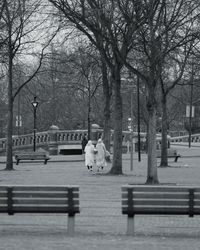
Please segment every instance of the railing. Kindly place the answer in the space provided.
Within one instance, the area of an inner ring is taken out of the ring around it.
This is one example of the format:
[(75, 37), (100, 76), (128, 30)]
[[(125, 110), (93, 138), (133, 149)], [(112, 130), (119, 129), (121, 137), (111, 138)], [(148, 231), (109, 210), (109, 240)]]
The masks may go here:
[(172, 137), (188, 136), (188, 132), (184, 130), (183, 131), (179, 130), (181, 131), (169, 131), (169, 135)]
[[(13, 136), (13, 148), (19, 148), (28, 147), (33, 145), (33, 134), (26, 134), (28, 135)], [(36, 142), (38, 146), (44, 145), (44, 144), (48, 145), (49, 141), (49, 134), (46, 132), (40, 132), (36, 134)], [(6, 148), (6, 140), (7, 139), (3, 138), (1, 139), (0, 140), (0, 150), (5, 150)]]
[(57, 142), (62, 144), (64, 142), (76, 142), (80, 143), (82, 139), (83, 135), (87, 134), (87, 130), (74, 130), (76, 131), (71, 130), (65, 131), (66, 130), (60, 131), (60, 130), (56, 132), (56, 140)]
[[(48, 131), (40, 132), (36, 133), (36, 148), (40, 147), (48, 149), (53, 145), (55, 147), (59, 145), (72, 144), (81, 144), (82, 137), (87, 134), (87, 130), (56, 130), (54, 131), (50, 130)], [(14, 150), (27, 149), (31, 149), (33, 146), (33, 134), (26, 134), (28, 135), (13, 136), (13, 148)], [(122, 142), (123, 146), (127, 146), (127, 148), (130, 141), (130, 131), (123, 131), (123, 135)], [(181, 137), (169, 137), (168, 140), (172, 142), (177, 142), (188, 141), (188, 136), (183, 136)], [(7, 139), (4, 138), (0, 139), (0, 152), (5, 151), (6, 147), (6, 140)], [(196, 135), (192, 135), (191, 140), (194, 141), (200, 141), (200, 134)], [(161, 144), (161, 136), (157, 134), (157, 149), (159, 149)], [(146, 141), (146, 133), (140, 133), (141, 139), (141, 141)], [(99, 138), (102, 135), (103, 131), (102, 129), (98, 129), (97, 133)], [(133, 136), (135, 139), (136, 142), (137, 140), (137, 132), (133, 132)], [(111, 131), (111, 146), (113, 143), (113, 131)]]
[[(173, 143), (180, 142), (178, 143), (183, 142), (188, 142), (189, 137), (188, 135), (184, 135), (186, 136), (174, 137), (171, 138), (171, 142)], [(200, 142), (200, 134), (194, 134), (192, 135), (191, 136), (191, 142)]]

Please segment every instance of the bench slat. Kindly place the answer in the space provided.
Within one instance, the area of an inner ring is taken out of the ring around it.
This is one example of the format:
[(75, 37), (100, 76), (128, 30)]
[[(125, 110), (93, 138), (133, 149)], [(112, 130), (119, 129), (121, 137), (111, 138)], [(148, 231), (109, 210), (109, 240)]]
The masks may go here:
[[(188, 200), (172, 200), (168, 199), (170, 200), (134, 200), (133, 210), (136, 206), (145, 206), (147, 205), (152, 206), (156, 206), (154, 207), (162, 205), (167, 206), (188, 206)], [(122, 205), (127, 205), (128, 207), (128, 202), (127, 200), (123, 200), (122, 203)]]
[(44, 158), (42, 157), (48, 158), (50, 157), (45, 154), (34, 154), (36, 155), (32, 154), (28, 154), (30, 155), (27, 154), (25, 155), (16, 155), (15, 157), (19, 159), (30, 159), (31, 157), (35, 158), (39, 157), (37, 158)]
[[(189, 208), (187, 207), (169, 207), (171, 208), (163, 207), (154, 207), (156, 208), (148, 207), (138, 207), (133, 210), (135, 211), (130, 211), (127, 209), (122, 209), (122, 213), (125, 214), (133, 215), (136, 214), (172, 214), (176, 215), (177, 214), (181, 214), (188, 215), (189, 213)], [(196, 208), (192, 211), (196, 214), (200, 214), (200, 209), (198, 208)]]
[(73, 189), (73, 193), (77, 193), (77, 195), (79, 191), (79, 187), (77, 186), (23, 186), (19, 185), (21, 186), (0, 186), (0, 197), (4, 197), (7, 196), (7, 189), (11, 187), (12, 189), (13, 187), (13, 194), (28, 194), (30, 191), (33, 195), (35, 194), (40, 193), (53, 194), (51, 195), (58, 193), (58, 195), (64, 193), (62, 194), (66, 194), (67, 191), (68, 193), (69, 188), (71, 188)]
[[(133, 207), (140, 205), (147, 206), (145, 205), (158, 206), (162, 205), (171, 206), (188, 206), (189, 204), (188, 198), (187, 200), (169, 200), (171, 199), (167, 200), (135, 200), (134, 198), (134, 203)], [(122, 200), (122, 205), (124, 206), (128, 206), (128, 200)], [(200, 200), (195, 200), (194, 202), (194, 206), (200, 206)]]
[(7, 192), (0, 192), (0, 199), (3, 198), (7, 197)]
[[(68, 206), (36, 206), (30, 205), (32, 206), (22, 206), (16, 207), (18, 206), (13, 206), (12, 210), (14, 214), (15, 213), (42, 213), (40, 212), (46, 213), (44, 212), (51, 213), (67, 213), (72, 210), (69, 210)], [(0, 212), (8, 212), (7, 207), (0, 207)], [(79, 207), (74, 207), (74, 213), (79, 213)]]
[[(68, 205), (68, 199), (13, 199), (13, 206), (16, 205), (23, 205), (28, 204), (26, 205), (30, 204), (28, 205), (32, 204), (35, 205), (43, 205), (47, 204), (49, 205), (53, 204), (51, 205), (56, 205), (57, 203), (58, 207), (60, 205)], [(79, 204), (79, 200), (73, 200), (73, 205), (77, 205)]]
[(74, 192), (75, 191), (79, 191), (79, 187), (77, 186), (23, 186), (19, 185), (21, 186), (14, 186), (13, 189), (14, 193), (16, 191), (23, 191), (21, 192), (28, 191), (39, 191), (37, 192), (43, 191), (52, 192), (61, 191), (65, 192), (69, 190), (69, 188), (72, 188)]
[[(188, 199), (188, 192), (182, 193), (175, 192), (173, 193), (161, 193), (163, 192), (146, 193), (142, 192), (138, 193), (133, 192), (134, 200), (137, 199)], [(128, 194), (126, 193), (122, 193), (122, 199), (126, 199), (128, 198)]]
[(7, 204), (7, 198), (5, 199), (0, 199), (0, 206), (4, 204)]
[[(13, 198), (66, 198), (64, 199), (68, 198), (68, 193), (64, 192), (50, 192), (52, 193), (42, 192), (43, 193), (39, 192), (14, 192), (13, 194)], [(73, 192), (73, 197), (75, 198), (79, 198), (79, 193), (77, 192)], [(6, 196), (7, 195), (3, 196), (6, 197)]]
[(153, 186), (155, 185), (150, 186), (146, 185), (147, 186), (140, 185), (142, 186), (126, 185), (124, 186), (122, 186), (122, 192), (125, 192), (130, 189), (134, 191), (135, 192), (166, 192), (180, 192), (178, 193), (184, 192), (188, 192), (188, 189), (193, 188), (196, 190), (194, 191), (200, 193), (200, 187), (182, 186)]

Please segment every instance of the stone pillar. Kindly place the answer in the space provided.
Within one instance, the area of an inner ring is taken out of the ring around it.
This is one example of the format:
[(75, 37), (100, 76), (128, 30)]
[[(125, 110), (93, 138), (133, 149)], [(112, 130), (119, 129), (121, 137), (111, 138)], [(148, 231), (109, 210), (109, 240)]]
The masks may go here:
[(58, 155), (58, 148), (57, 137), (57, 133), (59, 130), (58, 126), (54, 125), (52, 125), (49, 129), (48, 133), (49, 135), (49, 140), (48, 147), (50, 156), (51, 155)]
[(97, 144), (97, 140), (100, 138), (98, 138), (99, 130), (100, 128), (98, 124), (92, 124), (91, 127), (91, 139), (93, 144), (96, 145)]

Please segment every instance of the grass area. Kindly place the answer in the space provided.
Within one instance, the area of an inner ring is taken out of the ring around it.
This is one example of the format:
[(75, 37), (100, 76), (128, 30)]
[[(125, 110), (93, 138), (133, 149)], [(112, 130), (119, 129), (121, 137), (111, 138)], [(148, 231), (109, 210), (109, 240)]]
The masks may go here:
[[(155, 249), (159, 250), (166, 249), (180, 249), (184, 250), (193, 249), (199, 249), (198, 238), (200, 235), (200, 219), (198, 216), (191, 218), (184, 216), (136, 216), (135, 221), (135, 237), (130, 237), (126, 236), (126, 226), (127, 220), (126, 216), (121, 214), (121, 185), (129, 183), (145, 183), (146, 179), (147, 167), (146, 156), (142, 155), (142, 162), (138, 163), (136, 154), (134, 157), (133, 172), (130, 171), (130, 163), (129, 159), (123, 159), (123, 175), (117, 176), (105, 175), (109, 171), (110, 165), (100, 173), (96, 173), (96, 169), (92, 172), (88, 172), (84, 165), (84, 162), (48, 162), (47, 166), (42, 163), (22, 163), (15, 167), (15, 171), (0, 171), (0, 181), (1, 185), (5, 184), (34, 185), (59, 185), (76, 184), (80, 186), (80, 198), (81, 214), (76, 216), (75, 223), (76, 232), (74, 236), (67, 236), (67, 215), (45, 214), (36, 215), (34, 214), (24, 214), (9, 216), (6, 214), (0, 214), (0, 250), (13, 250), (17, 249), (24, 250), (34, 249), (41, 250), (88, 249), (128, 250), (133, 249)], [(187, 158), (181, 157), (176, 164), (170, 159), (170, 167), (166, 168), (158, 168), (158, 175), (160, 183), (200, 185), (200, 179), (199, 158), (195, 157)], [(181, 149), (177, 151), (184, 156), (189, 151), (186, 149)], [(5, 166), (1, 164), (0, 169), (3, 170)]]

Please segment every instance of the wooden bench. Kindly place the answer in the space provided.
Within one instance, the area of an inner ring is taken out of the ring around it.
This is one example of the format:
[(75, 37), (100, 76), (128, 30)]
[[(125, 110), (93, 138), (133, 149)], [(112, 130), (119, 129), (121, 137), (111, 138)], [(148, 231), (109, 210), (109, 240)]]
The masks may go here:
[(188, 215), (192, 217), (200, 214), (200, 187), (181, 186), (143, 185), (127, 185), (122, 187), (122, 214), (128, 214), (127, 230), (127, 234), (132, 235), (134, 234), (134, 217), (136, 214), (140, 214), (147, 215), (145, 214), (164, 215)]
[[(177, 162), (179, 157), (181, 157), (181, 155), (177, 153), (177, 150), (175, 149), (169, 149), (167, 150), (168, 156), (168, 158), (174, 158), (174, 161)], [(161, 158), (161, 150), (157, 150), (156, 152), (157, 154), (157, 158)]]
[(79, 186), (11, 186), (5, 185), (0, 187), (0, 213), (8, 213), (9, 215), (13, 215), (16, 213), (68, 213), (68, 233), (73, 234), (75, 225), (75, 214), (80, 212), (79, 207)]
[(28, 160), (44, 160), (44, 164), (47, 164), (47, 162), (50, 158), (48, 153), (46, 152), (42, 152), (38, 151), (36, 152), (29, 152), (19, 153), (15, 154), (16, 164), (17, 166), (19, 163), (19, 161), (23, 160), (27, 161)]

